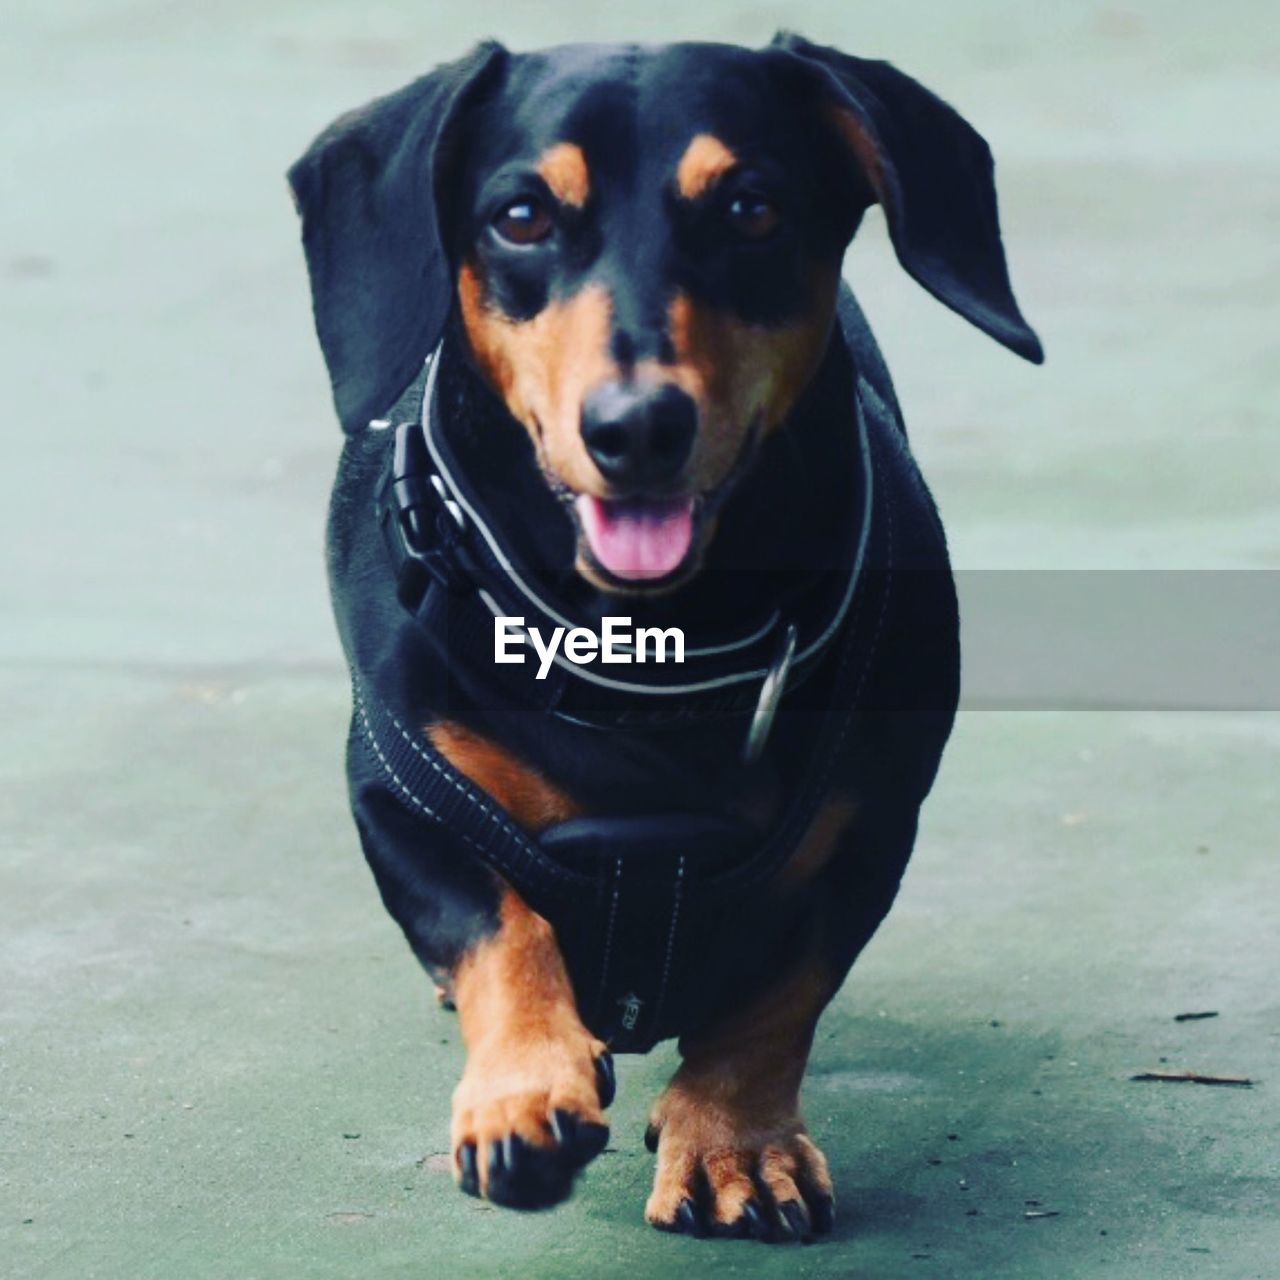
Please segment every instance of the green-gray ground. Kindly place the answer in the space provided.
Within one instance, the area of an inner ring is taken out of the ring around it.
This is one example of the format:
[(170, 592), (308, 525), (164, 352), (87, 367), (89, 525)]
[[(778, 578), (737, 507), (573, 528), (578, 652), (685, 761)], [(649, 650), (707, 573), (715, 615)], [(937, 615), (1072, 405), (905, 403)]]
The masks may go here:
[[(886, 351), (963, 567), (1277, 568), (1280, 34), (1266, 3), (729, 3), (627, 5), (165, 4), (63, 2), (11, 6), (0, 56), (0, 138), (9, 177), (0, 228), (6, 405), (0, 490), (0, 1272), (17, 1277), (665, 1276), (691, 1266), (750, 1276), (1272, 1278), (1280, 1273), (1280, 849), (1280, 716), (1270, 713), (970, 709), (960, 719), (899, 904), (821, 1027), (805, 1104), (841, 1185), (836, 1240), (804, 1251), (664, 1238), (640, 1221), (651, 1161), (639, 1143), (644, 1111), (673, 1064), (670, 1050), (622, 1062), (612, 1144), (566, 1208), (519, 1218), (468, 1201), (452, 1189), (443, 1156), (458, 1037), (377, 901), (346, 817), (340, 754), (347, 695), (321, 580), (321, 516), (338, 439), (313, 338), (283, 168), (328, 118), (490, 33), (519, 48), (560, 39), (709, 37), (757, 43), (782, 23), (854, 51), (889, 57), (958, 104), (994, 144), (1015, 284), (1051, 355), (1043, 371), (1023, 366), (935, 305), (897, 270), (874, 219), (848, 264)], [(1254, 1076), (1254, 1089), (1132, 1083), (1133, 1071), (1163, 1064)], [(1208, 1008), (1219, 1018), (1176, 1024), (1175, 1013)]]

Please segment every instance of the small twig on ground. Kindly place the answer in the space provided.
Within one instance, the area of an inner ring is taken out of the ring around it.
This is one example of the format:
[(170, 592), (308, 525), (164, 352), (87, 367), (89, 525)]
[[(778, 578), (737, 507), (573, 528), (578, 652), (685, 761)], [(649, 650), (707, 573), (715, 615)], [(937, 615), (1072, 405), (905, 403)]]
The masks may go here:
[(1130, 1076), (1131, 1081), (1187, 1082), (1208, 1085), (1250, 1087), (1255, 1082), (1249, 1077), (1221, 1075), (1187, 1070), (1182, 1071), (1148, 1070)]

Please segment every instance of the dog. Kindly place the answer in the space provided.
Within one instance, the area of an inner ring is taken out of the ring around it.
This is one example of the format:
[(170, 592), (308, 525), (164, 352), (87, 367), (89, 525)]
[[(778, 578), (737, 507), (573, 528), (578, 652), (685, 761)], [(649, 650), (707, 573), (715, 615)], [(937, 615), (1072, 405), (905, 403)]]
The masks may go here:
[[(605, 1147), (613, 1058), (678, 1036), (682, 1064), (653, 1107), (645, 1142), (658, 1158), (645, 1218), (661, 1230), (792, 1242), (831, 1230), (835, 1198), (827, 1163), (802, 1121), (798, 1096), (818, 1018), (893, 902), (954, 717), (960, 679), (957, 608), (941, 522), (912, 457), (889, 375), (840, 268), (866, 208), (881, 205), (899, 264), (937, 299), (1024, 359), (1044, 358), (1013, 297), (1000, 236), (990, 149), (955, 110), (895, 68), (781, 34), (763, 50), (711, 44), (567, 46), (516, 54), (493, 42), (334, 122), (291, 168), (318, 335), (345, 437), (327, 528), (331, 595), (355, 693), (347, 759), (354, 822), (385, 905), (459, 1020), (467, 1061), (452, 1101), (452, 1165), (462, 1191), (503, 1205), (538, 1209), (566, 1198), (580, 1169)], [(496, 662), (495, 628), (600, 629), (619, 617), (684, 640), (684, 663), (641, 663), (635, 644), (604, 661)]]

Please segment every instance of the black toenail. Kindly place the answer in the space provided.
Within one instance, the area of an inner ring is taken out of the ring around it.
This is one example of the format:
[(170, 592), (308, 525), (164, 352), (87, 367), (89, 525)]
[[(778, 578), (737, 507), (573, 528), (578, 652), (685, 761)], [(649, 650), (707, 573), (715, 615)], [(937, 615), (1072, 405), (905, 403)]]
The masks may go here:
[(739, 1224), (743, 1229), (742, 1234), (749, 1237), (764, 1239), (768, 1233), (767, 1222), (758, 1202), (752, 1199), (744, 1205)]
[(616, 1075), (612, 1055), (606, 1050), (595, 1061), (598, 1092), (601, 1106), (607, 1109), (612, 1103), (616, 1095)]
[(694, 1237), (700, 1237), (704, 1235), (704, 1227), (701, 1215), (693, 1201), (687, 1198), (681, 1202), (676, 1215), (676, 1228)]
[(584, 1164), (593, 1159), (605, 1149), (609, 1136), (609, 1129), (607, 1125), (580, 1121), (576, 1123), (576, 1131), (571, 1151), (574, 1158), (579, 1164)]
[(809, 1239), (811, 1235), (806, 1213), (803, 1207), (799, 1202), (792, 1200), (779, 1205), (779, 1212), (785, 1227), (784, 1235), (786, 1239), (803, 1241)]
[(460, 1188), (466, 1193), (473, 1196), (479, 1195), (476, 1149), (473, 1143), (468, 1142), (461, 1146), (458, 1153), (458, 1162), (460, 1174), (459, 1183)]
[(834, 1223), (834, 1199), (830, 1196), (815, 1197), (810, 1212), (813, 1229), (816, 1234), (827, 1234), (832, 1231)]
[(557, 1145), (563, 1149), (573, 1145), (577, 1136), (578, 1121), (576, 1116), (564, 1109), (555, 1109), (552, 1114), (549, 1123), (552, 1135)]

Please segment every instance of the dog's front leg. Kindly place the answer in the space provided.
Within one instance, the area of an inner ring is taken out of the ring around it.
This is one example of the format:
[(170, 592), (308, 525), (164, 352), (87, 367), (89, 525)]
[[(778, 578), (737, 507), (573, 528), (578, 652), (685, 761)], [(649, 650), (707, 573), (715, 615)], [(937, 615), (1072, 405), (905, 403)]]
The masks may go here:
[(609, 1133), (603, 1112), (613, 1096), (613, 1066), (604, 1043), (592, 1036), (580, 1019), (565, 966), (551, 926), (504, 885), (497, 930), (467, 949), (453, 971), (453, 989), (468, 1057), (453, 1099), (452, 1148), (455, 1176), (464, 1191), (511, 1207), (534, 1208), (552, 1205), (568, 1196), (576, 1172), (604, 1148)]
[(833, 1191), (825, 1157), (808, 1135), (799, 1111), (799, 1093), (818, 1016), (838, 985), (838, 979), (818, 957), (803, 961), (745, 1007), (710, 1030), (681, 1040), (683, 1063), (653, 1108), (646, 1143), (659, 1154), (654, 1186), (646, 1208), (646, 1220), (661, 1229), (698, 1234), (741, 1235), (776, 1241), (802, 1239), (831, 1229), (833, 1214)]
[(680, 1040), (683, 1063), (653, 1108), (647, 1143), (659, 1153), (654, 1187), (646, 1208), (647, 1221), (661, 1229), (700, 1234), (742, 1235), (775, 1242), (792, 1241), (832, 1229), (835, 1197), (826, 1159), (808, 1134), (800, 1114), (799, 1095), (818, 1019), (892, 903), (916, 832), (916, 809), (908, 801), (862, 812), (848, 797), (832, 794), (773, 887), (779, 894), (807, 890), (816, 906), (805, 933), (806, 945), (735, 1009)]

